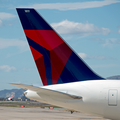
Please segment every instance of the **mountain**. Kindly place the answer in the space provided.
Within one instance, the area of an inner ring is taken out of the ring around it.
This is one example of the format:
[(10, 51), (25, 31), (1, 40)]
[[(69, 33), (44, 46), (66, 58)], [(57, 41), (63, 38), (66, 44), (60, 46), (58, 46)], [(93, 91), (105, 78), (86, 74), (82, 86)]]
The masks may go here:
[(107, 77), (107, 79), (111, 79), (120, 80), (120, 75), (116, 75), (116, 76)]
[(15, 99), (16, 98), (21, 98), (22, 97), (25, 90), (23, 89), (13, 89), (9, 90), (5, 89), (6, 90), (1, 90), (0, 93), (0, 98), (7, 98), (12, 96), (10, 95), (13, 95)]

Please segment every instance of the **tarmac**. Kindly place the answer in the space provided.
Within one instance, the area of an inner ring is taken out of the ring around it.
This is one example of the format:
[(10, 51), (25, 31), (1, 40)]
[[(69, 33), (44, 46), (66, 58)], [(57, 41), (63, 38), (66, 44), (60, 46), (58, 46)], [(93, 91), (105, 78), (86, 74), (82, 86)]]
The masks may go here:
[(72, 114), (70, 113), (72, 112), (61, 109), (57, 110), (59, 109), (55, 110), (57, 109), (51, 109), (35, 108), (27, 108), (11, 107), (0, 107), (0, 120), (89, 120), (87, 119), (92, 120), (107, 120), (109, 119), (105, 119), (103, 118), (90, 115), (77, 112), (75, 112)]

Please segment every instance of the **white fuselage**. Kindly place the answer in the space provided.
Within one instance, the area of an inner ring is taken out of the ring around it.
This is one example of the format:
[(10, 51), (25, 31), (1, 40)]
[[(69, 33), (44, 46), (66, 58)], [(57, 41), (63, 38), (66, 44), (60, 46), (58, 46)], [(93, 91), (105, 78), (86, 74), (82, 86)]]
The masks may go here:
[[(50, 97), (46, 99), (45, 100), (44, 95), (39, 95), (36, 92), (28, 90), (25, 92), (27, 93), (26, 96), (27, 97), (31, 99), (59, 106), (72, 110), (79, 111), (87, 113), (89, 113), (105, 117), (105, 118), (109, 118), (113, 120), (120, 120), (120, 113), (119, 115), (120, 109), (120, 80), (95, 80), (93, 81), (86, 81), (70, 83), (62, 84), (51, 85), (47, 86), (43, 86), (42, 88), (45, 88), (57, 91), (66, 93), (72, 95), (81, 96), (82, 98), (83, 99), (66, 100), (64, 101), (63, 99), (53, 98)], [(43, 98), (41, 97), (43, 96)]]

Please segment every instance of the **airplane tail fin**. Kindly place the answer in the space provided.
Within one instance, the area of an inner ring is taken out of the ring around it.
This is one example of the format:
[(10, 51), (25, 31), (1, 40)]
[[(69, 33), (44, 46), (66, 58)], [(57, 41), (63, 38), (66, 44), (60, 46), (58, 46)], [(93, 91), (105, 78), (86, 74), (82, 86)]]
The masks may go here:
[(71, 49), (53, 29), (34, 9), (17, 8), (17, 11), (24, 30), (26, 36), (32, 53), (39, 73), (41, 77), (43, 84), (43, 85), (47, 85), (56, 84), (73, 82), (89, 80), (93, 80), (104, 79), (93, 72)]

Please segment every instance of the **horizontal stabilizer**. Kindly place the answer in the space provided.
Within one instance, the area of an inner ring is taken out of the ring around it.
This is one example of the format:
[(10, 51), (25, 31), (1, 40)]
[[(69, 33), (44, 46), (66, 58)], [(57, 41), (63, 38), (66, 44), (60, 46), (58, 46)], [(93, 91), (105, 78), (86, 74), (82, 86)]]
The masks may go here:
[(38, 95), (43, 96), (41, 95), (47, 96), (51, 96), (52, 98), (56, 97), (54, 98), (60, 98), (67, 99), (71, 100), (69, 99), (82, 99), (82, 97), (80, 96), (73, 95), (61, 92), (49, 89), (37, 87), (27, 85), (23, 84), (19, 84), (9, 83), (10, 84), (17, 87), (24, 89), (33, 91), (37, 92)]

